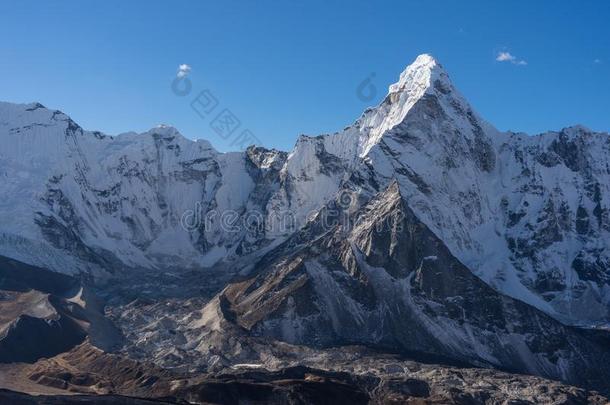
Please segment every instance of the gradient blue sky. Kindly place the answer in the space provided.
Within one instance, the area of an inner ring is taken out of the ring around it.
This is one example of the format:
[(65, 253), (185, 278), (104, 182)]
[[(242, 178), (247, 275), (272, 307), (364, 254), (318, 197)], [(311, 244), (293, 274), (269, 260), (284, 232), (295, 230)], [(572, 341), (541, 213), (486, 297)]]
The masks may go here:
[[(419, 53), (431, 53), (445, 66), (455, 84), (483, 117), (500, 129), (535, 133), (579, 123), (596, 130), (610, 131), (610, 2), (606, 1), (455, 1), (283, 1), (220, 1), (208, 2), (132, 1), (1, 1), (0, 5), (0, 100), (16, 102), (38, 101), (65, 112), (84, 127), (114, 134), (130, 130), (143, 131), (159, 123), (174, 125), (188, 138), (206, 138), (220, 150), (230, 149), (228, 141), (219, 138), (189, 106), (190, 96), (178, 97), (169, 89), (179, 64), (190, 64), (193, 95), (207, 87), (218, 98), (221, 107), (230, 109), (264, 146), (290, 149), (300, 133), (312, 135), (337, 131), (355, 120), (366, 107), (378, 103), (401, 72)], [(364, 101), (356, 96), (356, 88), (372, 73), (377, 92), (373, 101)], [(508, 52), (528, 65), (495, 61), (499, 52)]]

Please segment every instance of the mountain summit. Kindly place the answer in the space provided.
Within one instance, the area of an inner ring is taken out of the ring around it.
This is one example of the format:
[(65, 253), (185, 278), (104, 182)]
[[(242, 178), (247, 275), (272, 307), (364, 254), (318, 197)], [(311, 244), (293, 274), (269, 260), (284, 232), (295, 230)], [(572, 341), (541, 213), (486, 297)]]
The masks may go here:
[(441, 65), (429, 54), (422, 54), (417, 57), (414, 62), (405, 69), (401, 74), (398, 82), (389, 86), (389, 93), (393, 93), (403, 91), (413, 92), (415, 90), (424, 89), (424, 91), (431, 87), (433, 83), (440, 79), (447, 80), (447, 75)]

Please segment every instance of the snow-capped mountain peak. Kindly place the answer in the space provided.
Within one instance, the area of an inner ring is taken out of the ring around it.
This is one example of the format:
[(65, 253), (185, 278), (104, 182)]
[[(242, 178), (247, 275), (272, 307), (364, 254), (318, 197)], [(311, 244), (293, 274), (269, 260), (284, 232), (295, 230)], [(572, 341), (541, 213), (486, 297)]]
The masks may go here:
[(472, 126), (489, 126), (481, 120), (461, 94), (456, 90), (444, 68), (431, 56), (426, 53), (417, 57), (415, 61), (401, 73), (398, 82), (390, 85), (388, 94), (380, 105), (366, 111), (356, 124), (364, 135), (361, 139), (359, 149), (361, 157), (366, 156), (373, 147), (380, 142), (384, 135), (403, 124), (409, 115), (419, 120), (425, 120), (444, 117), (450, 119), (455, 127), (466, 137), (473, 138), (477, 128), (473, 130)]
[(174, 126), (173, 126), (161, 123), (152, 128), (147, 132), (155, 132), (159, 134), (175, 135), (180, 133), (179, 132)]
[(399, 81), (389, 86), (389, 93), (395, 93), (401, 91), (417, 94), (421, 91), (426, 91), (437, 79), (446, 79), (447, 75), (441, 65), (429, 54), (422, 54), (417, 57), (414, 62), (405, 69), (400, 75)]

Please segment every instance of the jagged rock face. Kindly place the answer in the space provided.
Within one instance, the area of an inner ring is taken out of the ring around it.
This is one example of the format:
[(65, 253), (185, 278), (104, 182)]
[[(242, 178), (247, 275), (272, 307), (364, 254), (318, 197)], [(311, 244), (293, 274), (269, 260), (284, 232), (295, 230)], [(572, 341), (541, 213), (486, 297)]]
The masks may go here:
[[(303, 231), (308, 237), (297, 235), (269, 253), (256, 267), (256, 277), (228, 286), (211, 306), (226, 300), (223, 317), (247, 329), (255, 336), (266, 336), (292, 343), (324, 347), (351, 344), (360, 344), (397, 350), (417, 357), (496, 367), (543, 376), (575, 383), (602, 387), (609, 374), (606, 350), (532, 307), (495, 291), (471, 273), (406, 205), (395, 182), (387, 189), (351, 215), (339, 210), (340, 202), (328, 204)], [(330, 229), (321, 223), (337, 223)], [(316, 240), (312, 243), (299, 243), (303, 240)]]
[[(534, 138), (512, 134), (501, 144), (500, 151), (505, 158), (502, 170), (502, 181), (510, 186), (505, 188), (500, 211), (506, 230), (503, 236), (508, 245), (510, 260), (522, 283), (544, 300), (541, 308), (548, 304), (555, 312), (557, 317), (567, 322), (585, 322), (593, 320), (604, 323), (608, 316), (608, 265), (610, 252), (608, 248), (608, 201), (610, 178), (609, 166), (607, 157), (610, 145), (608, 134), (595, 134), (579, 126), (556, 133), (548, 133)], [(496, 274), (497, 279), (507, 278), (502, 274)]]

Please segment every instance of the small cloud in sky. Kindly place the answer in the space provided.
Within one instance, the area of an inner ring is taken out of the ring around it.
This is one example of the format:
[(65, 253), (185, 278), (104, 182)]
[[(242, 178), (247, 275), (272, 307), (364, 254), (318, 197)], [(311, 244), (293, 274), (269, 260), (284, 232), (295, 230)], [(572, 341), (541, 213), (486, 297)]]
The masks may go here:
[(496, 61), (501, 62), (508, 62), (515, 65), (525, 66), (527, 63), (525, 60), (519, 59), (517, 57), (506, 51), (501, 51), (503, 52), (499, 52), (496, 58)]
[(513, 61), (517, 58), (508, 52), (499, 52), (497, 58), (496, 56), (496, 61), (504, 62), (505, 61)]
[(596, 64), (601, 64), (602, 62), (601, 60), (597, 58), (596, 60), (595, 58), (593, 62)]
[(177, 71), (177, 77), (180, 78), (184, 78), (189, 74), (191, 70), (191, 66), (187, 64), (180, 64)]

